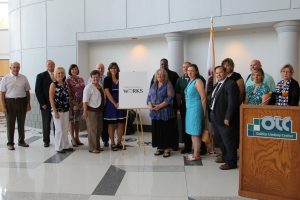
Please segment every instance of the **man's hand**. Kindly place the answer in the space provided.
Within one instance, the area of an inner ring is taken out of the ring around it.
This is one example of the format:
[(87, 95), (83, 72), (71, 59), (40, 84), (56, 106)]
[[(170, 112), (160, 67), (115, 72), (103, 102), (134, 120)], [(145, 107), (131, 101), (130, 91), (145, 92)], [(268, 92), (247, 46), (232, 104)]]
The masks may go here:
[(47, 104), (43, 105), (42, 106), (42, 107), (45, 111), (47, 108)]

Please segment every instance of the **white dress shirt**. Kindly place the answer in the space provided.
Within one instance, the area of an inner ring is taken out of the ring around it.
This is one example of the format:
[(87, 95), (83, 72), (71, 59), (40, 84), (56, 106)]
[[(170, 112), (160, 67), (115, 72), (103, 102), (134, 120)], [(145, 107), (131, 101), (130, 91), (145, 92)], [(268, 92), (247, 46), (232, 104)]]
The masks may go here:
[(26, 92), (31, 90), (27, 77), (21, 74), (18, 74), (18, 76), (16, 76), (11, 73), (10, 73), (3, 78), (1, 82), (1, 92), (5, 92), (5, 98), (21, 98), (26, 97)]

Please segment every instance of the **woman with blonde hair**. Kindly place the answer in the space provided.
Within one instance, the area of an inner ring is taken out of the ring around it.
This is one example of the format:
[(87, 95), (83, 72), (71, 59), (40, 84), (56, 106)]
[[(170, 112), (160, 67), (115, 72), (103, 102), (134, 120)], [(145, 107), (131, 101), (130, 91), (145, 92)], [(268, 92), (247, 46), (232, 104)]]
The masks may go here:
[(246, 90), (246, 98), (245, 102), (248, 104), (261, 105), (266, 105), (269, 103), (271, 95), (270, 96), (270, 91), (269, 87), (265, 84), (263, 83), (264, 77), (264, 72), (261, 67), (256, 69), (253, 69), (251, 73), (251, 78), (254, 82), (254, 84), (247, 87)]
[(52, 82), (50, 86), (49, 93), (49, 98), (51, 106), (53, 119), (55, 127), (55, 150), (59, 153), (66, 153), (66, 151), (73, 151), (73, 148), (70, 148), (68, 137), (69, 115), (69, 106), (70, 108), (69, 101), (68, 88), (66, 83), (64, 81), (65, 75), (65, 71), (63, 67), (57, 67), (54, 71), (54, 75), (55, 81)]

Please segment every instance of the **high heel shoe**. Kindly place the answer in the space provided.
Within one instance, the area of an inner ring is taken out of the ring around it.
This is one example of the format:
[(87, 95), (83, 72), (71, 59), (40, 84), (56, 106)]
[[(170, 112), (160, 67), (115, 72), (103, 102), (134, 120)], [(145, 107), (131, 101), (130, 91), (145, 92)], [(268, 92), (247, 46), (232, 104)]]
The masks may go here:
[(77, 147), (78, 146), (76, 142), (73, 140), (71, 140), (72, 145), (73, 147)]

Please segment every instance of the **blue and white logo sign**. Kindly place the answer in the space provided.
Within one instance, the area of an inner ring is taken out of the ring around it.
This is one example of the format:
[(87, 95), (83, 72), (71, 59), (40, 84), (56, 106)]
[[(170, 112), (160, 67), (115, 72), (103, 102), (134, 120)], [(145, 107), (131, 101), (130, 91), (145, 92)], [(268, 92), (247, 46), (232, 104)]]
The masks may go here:
[(247, 124), (247, 133), (248, 137), (260, 137), (267, 138), (282, 139), (293, 140), (297, 140), (297, 132), (292, 132), (292, 122), (291, 117), (286, 117), (282, 119), (282, 118), (278, 116), (272, 117), (274, 116), (266, 116), (262, 118), (254, 118), (253, 120), (253, 124)]

